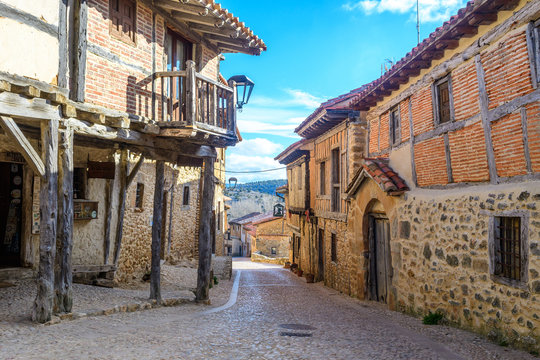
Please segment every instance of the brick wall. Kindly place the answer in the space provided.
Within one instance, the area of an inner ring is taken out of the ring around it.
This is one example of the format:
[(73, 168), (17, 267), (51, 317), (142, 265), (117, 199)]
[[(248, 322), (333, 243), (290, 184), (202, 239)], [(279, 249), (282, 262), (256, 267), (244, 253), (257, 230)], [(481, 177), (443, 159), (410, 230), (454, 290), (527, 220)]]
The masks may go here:
[(489, 108), (493, 109), (517, 97), (525, 95), (533, 90), (531, 82), (529, 62), (525, 32), (524, 31), (504, 39), (498, 44), (489, 48), (481, 54), (481, 58), (485, 73), (486, 86), (489, 100)]
[(526, 107), (527, 122), (527, 128), (529, 151), (531, 162), (533, 172), (540, 172), (540, 104), (532, 104)]
[(414, 94), (411, 99), (412, 103), (413, 127), (415, 137), (417, 135), (433, 129), (434, 125), (432, 103), (431, 86), (425, 86)]
[(469, 126), (457, 131), (449, 133), (449, 145), (451, 157), (452, 174), (454, 182), (466, 182), (489, 181), (489, 174), (484, 136), (482, 127), (482, 123), (479, 121), (473, 125)]
[(369, 148), (369, 153), (375, 153), (379, 151), (378, 135), (379, 133), (379, 119), (377, 118), (372, 118), (369, 122), (369, 134), (370, 132), (368, 144)]
[(410, 139), (410, 135), (409, 112), (409, 105), (410, 99), (406, 99), (406, 100), (401, 102), (400, 105), (400, 115), (401, 137), (401, 141), (404, 142), (408, 141)]
[(498, 176), (505, 177), (527, 174), (527, 171), (524, 151), (523, 138), (523, 134), (521, 124), (521, 114), (518, 112), (506, 116), (492, 123), (492, 138), (497, 171)]
[(479, 99), (479, 91), (475, 62), (471, 59), (470, 61), (452, 72), (452, 87), (454, 106), (454, 113), (456, 121), (464, 120), (470, 118), (475, 115), (479, 114), (480, 110)]
[(448, 180), (444, 141), (442, 137), (436, 137), (416, 144), (414, 147), (416, 166), (418, 186), (425, 186), (441, 184), (447, 184)]
[(385, 112), (387, 113), (382, 114), (380, 120), (380, 139), (379, 137), (380, 151), (382, 151), (388, 149), (390, 145), (389, 134), (389, 112)]

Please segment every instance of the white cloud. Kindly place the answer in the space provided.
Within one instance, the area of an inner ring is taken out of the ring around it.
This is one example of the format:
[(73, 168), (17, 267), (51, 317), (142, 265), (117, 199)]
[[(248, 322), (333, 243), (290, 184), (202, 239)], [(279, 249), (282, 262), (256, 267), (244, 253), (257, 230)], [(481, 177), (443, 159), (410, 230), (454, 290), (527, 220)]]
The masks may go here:
[(271, 156), (265, 156), (256, 153), (250, 154), (237, 153), (235, 148), (229, 148), (228, 151), (229, 152), (226, 159), (227, 163), (226, 167), (228, 171), (234, 171), (231, 173), (226, 173), (227, 181), (231, 177), (237, 178), (238, 182), (241, 183), (264, 180), (277, 179), (286, 179), (286, 170), (284, 169), (261, 173), (234, 173), (234, 172), (251, 171), (257, 171), (271, 169), (278, 169), (284, 167), (273, 159), (276, 154)]
[[(341, 7), (347, 11), (351, 11), (360, 10), (369, 15), (376, 13), (390, 12), (395, 13), (407, 13), (411, 12), (416, 14), (416, 10), (417, 0), (360, 0), (362, 1), (347, 2)], [(421, 22), (439, 22), (447, 20), (450, 16), (456, 13), (459, 8), (465, 6), (466, 0), (419, 0), (420, 18)]]
[(256, 96), (250, 101), (249, 105), (268, 107), (277, 107), (282, 108), (301, 107), (311, 109), (317, 108), (324, 99), (304, 91), (296, 89), (284, 89), (284, 94), (278, 98), (274, 98), (262, 96)]
[(254, 154), (266, 156), (274, 156), (284, 148), (281, 144), (275, 143), (267, 139), (263, 138), (255, 138), (253, 139), (245, 139), (234, 147), (233, 152), (239, 154)]

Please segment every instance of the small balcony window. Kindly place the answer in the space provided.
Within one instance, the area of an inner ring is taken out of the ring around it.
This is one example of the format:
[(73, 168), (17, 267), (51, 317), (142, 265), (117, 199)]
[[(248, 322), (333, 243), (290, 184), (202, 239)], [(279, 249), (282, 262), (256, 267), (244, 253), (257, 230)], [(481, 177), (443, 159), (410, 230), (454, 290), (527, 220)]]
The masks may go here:
[(433, 102), (434, 106), (435, 124), (437, 125), (451, 122), (453, 119), (453, 106), (451, 77), (447, 76), (435, 82), (433, 89), (434, 97)]

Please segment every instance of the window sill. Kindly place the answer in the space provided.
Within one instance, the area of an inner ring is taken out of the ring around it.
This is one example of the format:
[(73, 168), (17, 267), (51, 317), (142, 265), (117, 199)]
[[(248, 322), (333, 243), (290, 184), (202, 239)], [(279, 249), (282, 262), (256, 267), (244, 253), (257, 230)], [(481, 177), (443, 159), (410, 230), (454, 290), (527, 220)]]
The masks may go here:
[(506, 278), (498, 275), (490, 274), (490, 277), (493, 282), (515, 288), (528, 291), (529, 289), (527, 282), (519, 280), (515, 280)]

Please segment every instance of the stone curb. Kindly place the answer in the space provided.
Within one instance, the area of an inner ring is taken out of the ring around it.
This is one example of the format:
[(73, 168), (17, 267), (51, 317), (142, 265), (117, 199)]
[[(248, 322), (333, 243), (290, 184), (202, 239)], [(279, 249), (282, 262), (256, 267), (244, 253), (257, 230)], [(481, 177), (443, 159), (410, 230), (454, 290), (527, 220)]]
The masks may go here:
[(57, 316), (53, 316), (51, 320), (42, 325), (48, 326), (58, 324), (64, 321), (69, 321), (83, 318), (108, 315), (119, 313), (142, 311), (155, 308), (176, 306), (189, 303), (196, 303), (196, 301), (184, 298), (170, 298), (168, 299), (162, 299), (161, 304), (158, 304), (156, 300), (151, 300), (144, 302), (119, 305), (106, 309), (96, 309), (88, 310), (85, 312), (75, 312), (58, 314)]

